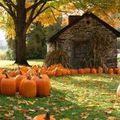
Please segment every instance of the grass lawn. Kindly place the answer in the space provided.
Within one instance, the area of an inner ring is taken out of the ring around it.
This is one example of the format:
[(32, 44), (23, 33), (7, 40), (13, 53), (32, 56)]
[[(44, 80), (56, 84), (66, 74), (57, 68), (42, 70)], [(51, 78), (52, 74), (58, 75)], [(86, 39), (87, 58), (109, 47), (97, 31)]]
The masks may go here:
[[(120, 81), (120, 76), (118, 75), (110, 75), (103, 74), (99, 75), (81, 75), (77, 76), (55, 77), (51, 77), (51, 82), (52, 86), (51, 93), (50, 97), (46, 97), (40, 98), (37, 97), (32, 99), (24, 98), (18, 95), (10, 97), (8, 97), (0, 95), (0, 120), (32, 120), (32, 118), (36, 115), (40, 114), (45, 113), (47, 109), (49, 109), (51, 113), (55, 116), (57, 120), (120, 120), (120, 97), (116, 97), (116, 90), (118, 85)], [(15, 67), (10, 64), (14, 61), (0, 61), (0, 66), (4, 68), (12, 68)], [(35, 61), (33, 60), (28, 62), (32, 65), (37, 64), (41, 65), (42, 61), (41, 60)]]
[[(55, 115), (56, 119), (59, 120), (78, 120), (82, 119), (91, 120), (119, 120), (120, 118), (120, 99), (116, 95), (116, 89), (118, 85), (120, 78), (120, 76), (114, 75), (107, 75), (104, 74), (100, 75), (87, 75), (59, 77), (53, 77), (51, 78), (52, 88), (50, 97), (44, 98), (37, 98), (37, 97), (32, 99), (24, 98), (17, 95), (12, 97), (0, 96), (0, 120), (4, 120), (6, 118), (12, 118), (9, 120), (32, 120), (31, 117), (33, 117), (38, 114), (43, 113), (48, 109), (51, 111), (51, 114)], [(117, 118), (115, 119), (110, 119), (112, 118)]]
[[(10, 60), (0, 60), (0, 68), (3, 68), (12, 69), (16, 67), (18, 67), (18, 65), (16, 65), (15, 66), (14, 61)], [(40, 65), (40, 67), (43, 63), (43, 59), (38, 59), (34, 60), (28, 60), (28, 63), (31, 65)]]

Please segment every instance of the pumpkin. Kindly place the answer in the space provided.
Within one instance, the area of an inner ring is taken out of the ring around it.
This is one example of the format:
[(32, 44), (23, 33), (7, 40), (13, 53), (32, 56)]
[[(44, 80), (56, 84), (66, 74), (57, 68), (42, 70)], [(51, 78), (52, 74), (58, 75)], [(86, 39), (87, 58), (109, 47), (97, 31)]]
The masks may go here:
[(120, 96), (120, 85), (119, 85), (116, 92), (117, 96)]
[(120, 68), (115, 68), (114, 71), (115, 74), (120, 74)]
[(44, 66), (40, 68), (39, 72), (42, 74), (46, 74), (47, 68)]
[(98, 67), (97, 72), (98, 73), (100, 74), (104, 72), (102, 71), (104, 71), (102, 67)]
[(97, 74), (97, 70), (95, 68), (91, 68), (91, 73), (93, 74)]
[(90, 68), (84, 68), (84, 70), (86, 74), (90, 73), (91, 69), (90, 71)]
[(20, 86), (19, 90), (21, 91), (19, 91), (22, 96), (31, 98), (36, 96), (37, 93), (36, 82), (30, 79), (31, 78), (25, 78), (27, 79), (23, 79), (20, 85)]
[(63, 74), (62, 73), (62, 69), (60, 68), (56, 68), (55, 72), (55, 76), (62, 76)]
[(6, 95), (15, 95), (16, 91), (16, 83), (15, 79), (11, 77), (10, 79), (7, 75), (7, 77), (2, 79), (1, 82), (1, 94)]
[[(42, 76), (41, 74), (41, 79), (39, 76), (39, 80), (38, 78), (34, 78), (35, 81), (36, 79), (37, 92), (37, 96), (49, 96), (50, 94), (50, 92), (51, 86), (49, 77), (45, 74), (43, 74)], [(33, 78), (32, 77), (32, 79), (33, 79)]]
[(39, 70), (39, 66), (35, 65), (33, 67), (32, 65), (32, 70), (36, 72), (37, 74)]
[(30, 69), (29, 68), (25, 66), (22, 66), (18, 68), (21, 73), (22, 74), (28, 73), (26, 72)]
[(113, 68), (108, 68), (107, 74), (108, 73), (109, 74), (113, 74), (114, 72)]
[(17, 75), (16, 71), (8, 71), (7, 74), (9, 77), (15, 77)]
[(51, 70), (53, 71), (48, 70), (47, 72), (46, 70), (46, 74), (49, 76), (55, 76), (55, 71)]
[(47, 114), (43, 114), (35, 116), (33, 119), (34, 120), (57, 120), (53, 117), (55, 116), (53, 116), (48, 113)]
[(78, 74), (78, 70), (74, 69), (69, 70), (71, 71), (71, 75), (77, 75)]
[(18, 75), (15, 80), (16, 80), (16, 91), (18, 92), (20, 87), (21, 81), (27, 77), (24, 75)]
[(83, 68), (80, 68), (78, 71), (79, 74), (84, 74), (85, 72)]

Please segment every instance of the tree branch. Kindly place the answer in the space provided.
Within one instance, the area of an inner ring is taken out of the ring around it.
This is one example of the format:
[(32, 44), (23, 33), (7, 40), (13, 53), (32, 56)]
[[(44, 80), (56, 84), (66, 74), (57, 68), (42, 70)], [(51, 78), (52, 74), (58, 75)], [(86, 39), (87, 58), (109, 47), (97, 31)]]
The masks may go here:
[[(0, 1), (0, 6), (13, 18), (14, 22), (16, 21), (16, 17), (14, 12), (13, 12), (11, 7), (9, 6), (5, 7)], [(7, 9), (7, 7), (8, 7), (8, 8)]]
[(15, 5), (12, 1), (12, 0), (8, 3), (15, 9), (17, 9), (17, 5)]
[[(26, 21), (26, 25), (25, 29), (27, 32), (27, 28), (28, 29), (30, 25), (33, 21), (39, 14), (43, 12), (47, 9), (49, 8), (47, 6), (44, 10), (43, 7), (45, 6), (46, 2), (44, 3), (43, 3), (39, 10), (37, 12), (34, 17), (33, 17), (35, 10), (35, 8), (32, 10), (29, 18), (27, 22)], [(42, 9), (43, 9), (43, 10), (42, 11)]]
[[(41, 1), (35, 0), (34, 4), (27, 8), (26, 11), (27, 12), (38, 7), (39, 5), (43, 3), (43, 2), (44, 1), (40, 0)], [(37, 3), (37, 1), (38, 1), (38, 2)]]

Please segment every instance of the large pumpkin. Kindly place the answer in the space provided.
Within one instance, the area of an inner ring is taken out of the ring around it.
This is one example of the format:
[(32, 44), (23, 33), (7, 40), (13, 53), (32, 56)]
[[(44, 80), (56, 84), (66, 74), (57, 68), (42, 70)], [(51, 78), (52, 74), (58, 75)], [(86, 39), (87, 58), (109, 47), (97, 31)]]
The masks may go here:
[(23, 82), (21, 82), (19, 90), (20, 90), (20, 93), (22, 96), (31, 98), (36, 96), (37, 93), (36, 82), (30, 79), (26, 79), (28, 78), (25, 79), (21, 81)]
[(16, 78), (16, 91), (18, 92), (20, 87), (21, 81), (27, 77), (24, 75), (18, 75)]
[(32, 78), (34, 80), (36, 80), (37, 92), (37, 96), (49, 96), (50, 94), (50, 92), (51, 86), (49, 77), (45, 74), (41, 75), (41, 78), (36, 77), (36, 79), (34, 76), (34, 79)]
[(117, 89), (117, 93), (116, 91), (117, 96), (120, 96), (120, 84)]
[(16, 82), (14, 78), (12, 78), (6, 77), (8, 78), (3, 78), (1, 81), (1, 94), (6, 95), (14, 95), (16, 92)]
[(33, 119), (34, 120), (57, 120), (53, 117), (55, 116), (50, 115), (47, 113), (48, 114), (43, 114), (35, 116)]

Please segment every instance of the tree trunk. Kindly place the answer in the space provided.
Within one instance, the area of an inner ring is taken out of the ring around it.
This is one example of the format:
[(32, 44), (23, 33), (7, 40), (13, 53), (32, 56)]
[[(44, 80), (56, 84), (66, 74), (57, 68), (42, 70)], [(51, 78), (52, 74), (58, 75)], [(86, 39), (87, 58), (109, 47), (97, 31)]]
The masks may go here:
[(26, 32), (25, 28), (26, 24), (26, 13), (25, 4), (25, 0), (17, 0), (17, 17), (15, 21), (15, 27), (16, 37), (15, 39), (16, 49), (15, 53), (16, 51), (16, 58), (15, 63), (21, 65), (28, 65), (26, 57)]
[(15, 40), (16, 50), (15, 49), (16, 56), (15, 63), (21, 65), (28, 65), (26, 57), (26, 33), (25, 35), (24, 31), (20, 30), (17, 28), (16, 32), (16, 36)]

